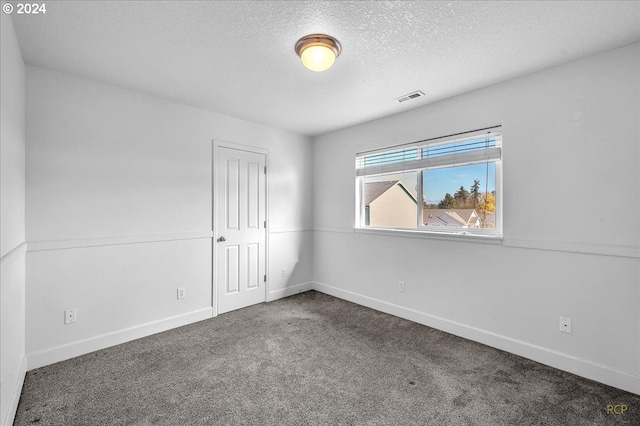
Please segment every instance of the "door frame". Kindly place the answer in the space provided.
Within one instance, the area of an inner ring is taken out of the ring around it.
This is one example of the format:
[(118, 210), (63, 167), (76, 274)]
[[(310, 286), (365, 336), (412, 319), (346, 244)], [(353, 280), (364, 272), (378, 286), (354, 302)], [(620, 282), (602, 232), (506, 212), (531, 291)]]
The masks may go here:
[(211, 241), (212, 247), (212, 296), (211, 300), (213, 317), (218, 316), (218, 290), (217, 273), (218, 245), (216, 241), (219, 236), (217, 228), (218, 218), (217, 203), (218, 191), (217, 162), (219, 158), (218, 151), (219, 147), (265, 155), (265, 165), (267, 173), (264, 174), (265, 182), (265, 220), (267, 225), (264, 230), (265, 234), (265, 273), (267, 277), (264, 288), (265, 294), (265, 302), (270, 302), (269, 291), (269, 225), (270, 227), (269, 213), (269, 151), (262, 148), (212, 139), (212, 145), (212, 210), (211, 221), (212, 237)]

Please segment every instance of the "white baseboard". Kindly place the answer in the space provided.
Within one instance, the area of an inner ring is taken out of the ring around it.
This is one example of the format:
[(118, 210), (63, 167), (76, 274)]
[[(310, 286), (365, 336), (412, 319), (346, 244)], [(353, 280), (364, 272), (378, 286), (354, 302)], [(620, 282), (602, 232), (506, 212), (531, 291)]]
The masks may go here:
[(287, 287), (283, 289), (274, 290), (269, 292), (269, 301), (273, 301), (307, 291), (312, 290), (313, 284), (312, 282), (306, 282)]
[(9, 426), (13, 425), (24, 382), (26, 374), (27, 368), (27, 359), (26, 354), (23, 358), (18, 374), (18, 378), (16, 382), (12, 393), (7, 412), (3, 420), (2, 425), (5, 426)]
[(28, 369), (30, 370), (68, 359), (119, 344), (203, 320), (208, 319), (213, 317), (213, 311), (211, 307), (207, 307), (202, 309), (132, 327), (104, 334), (40, 351), (28, 354)]
[(633, 393), (640, 394), (640, 377), (604, 366), (585, 359), (579, 358), (542, 347), (439, 317), (414, 310), (328, 285), (322, 283), (314, 282), (311, 289), (342, 299), (446, 332), (533, 360), (537, 362)]

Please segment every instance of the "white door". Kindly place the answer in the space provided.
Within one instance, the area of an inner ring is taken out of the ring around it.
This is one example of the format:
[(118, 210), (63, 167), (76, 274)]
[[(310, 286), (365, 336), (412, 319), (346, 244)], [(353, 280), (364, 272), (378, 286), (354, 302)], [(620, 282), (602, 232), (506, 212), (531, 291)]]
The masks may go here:
[(266, 233), (265, 227), (266, 213), (266, 185), (265, 154), (222, 147), (218, 147), (217, 156), (217, 199), (215, 204), (217, 213), (217, 224), (214, 242), (217, 246), (216, 274), (217, 278), (217, 302), (219, 314), (266, 301), (266, 249), (265, 245)]

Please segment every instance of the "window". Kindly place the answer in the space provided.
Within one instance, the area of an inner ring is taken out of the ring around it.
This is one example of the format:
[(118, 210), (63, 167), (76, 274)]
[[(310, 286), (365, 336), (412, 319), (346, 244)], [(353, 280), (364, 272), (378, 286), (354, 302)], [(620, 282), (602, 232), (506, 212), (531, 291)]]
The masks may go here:
[(475, 131), (362, 153), (356, 154), (357, 206), (357, 227), (369, 229), (407, 230), (449, 234), (501, 236), (501, 126)]

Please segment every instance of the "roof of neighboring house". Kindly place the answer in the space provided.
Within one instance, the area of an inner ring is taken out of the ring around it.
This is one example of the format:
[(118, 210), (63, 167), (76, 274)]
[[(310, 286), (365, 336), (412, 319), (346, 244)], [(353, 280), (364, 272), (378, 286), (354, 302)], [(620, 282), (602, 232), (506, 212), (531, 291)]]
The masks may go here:
[(446, 226), (447, 224), (448, 223), (439, 217), (435, 216), (434, 216), (430, 218), (429, 218), (425, 221), (424, 222), (425, 225), (432, 225)]
[(444, 225), (449, 226), (453, 225), (460, 226), (467, 226), (468, 224), (459, 214), (454, 211), (443, 211), (437, 216), (433, 215), (423, 222), (428, 225)]
[(391, 181), (375, 182), (365, 183), (364, 188), (364, 196), (365, 206), (367, 206), (394, 185), (400, 181)]
[(435, 218), (446, 224), (450, 224), (454, 221), (464, 225), (474, 225), (479, 219), (475, 209), (433, 209), (423, 208), (423, 223), (427, 224)]
[(373, 182), (365, 183), (364, 188), (364, 196), (365, 206), (369, 206), (371, 202), (375, 201), (375, 200), (392, 187), (397, 184), (409, 196), (415, 202), (415, 198), (409, 193), (402, 183), (398, 179), (393, 181), (389, 181)]

